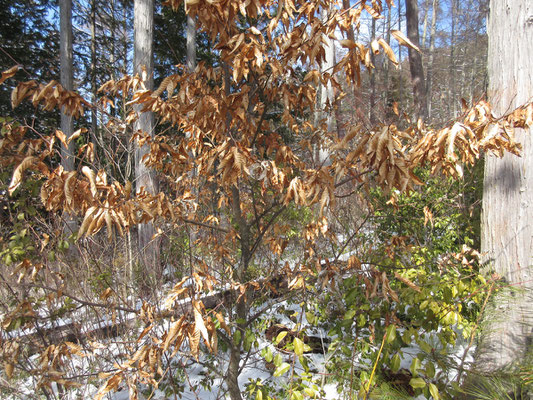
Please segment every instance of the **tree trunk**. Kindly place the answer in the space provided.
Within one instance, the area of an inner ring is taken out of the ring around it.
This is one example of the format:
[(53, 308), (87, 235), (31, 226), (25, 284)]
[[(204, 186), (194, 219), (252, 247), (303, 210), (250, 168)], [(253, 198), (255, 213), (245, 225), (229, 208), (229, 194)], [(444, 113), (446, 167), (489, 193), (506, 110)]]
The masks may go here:
[[(425, 79), (421, 53), (409, 47), (408, 51), (411, 76), (413, 87), (413, 94), (417, 117), (423, 118), (427, 117), (427, 107)], [(418, 46), (419, 46), (418, 13), (418, 7), (417, 0), (406, 0), (407, 35), (411, 42)]]
[[(376, 112), (375, 108), (376, 104), (376, 76), (377, 72), (376, 63), (376, 58), (373, 52), (371, 50), (371, 62), (374, 67), (371, 72), (370, 81), (370, 94), (369, 117), (370, 125), (374, 125), (376, 122)], [(376, 36), (376, 20), (372, 17), (371, 28), (371, 41), (374, 41)]]
[(457, 110), (456, 100), (456, 96), (455, 65), (455, 31), (457, 11), (457, 0), (451, 0), (451, 32), (450, 55), (450, 68), (449, 73), (451, 81), (450, 86), (450, 92), (449, 105), (451, 108), (452, 118), (455, 118)]
[[(72, 49), (73, 45), (72, 22), (72, 0), (60, 0), (59, 4), (60, 6), (60, 82), (64, 89), (71, 91), (73, 90), (73, 53)], [(66, 171), (70, 171), (74, 170), (74, 142), (70, 142), (67, 148), (63, 143), (61, 146), (61, 164)], [(73, 134), (73, 118), (63, 107), (61, 111), (61, 130), (65, 135), (67, 139)], [(64, 234), (70, 235), (77, 231), (77, 223), (74, 217), (68, 213), (64, 213)]]
[[(401, 0), (398, 0), (398, 30), (401, 31), (402, 31), (402, 14), (401, 10), (402, 8), (401, 3), (402, 5)], [(402, 46), (399, 45), (398, 48), (398, 58), (400, 66), (401, 66), (402, 60)]]
[(421, 42), (422, 48), (426, 47), (427, 27), (428, 23), (429, 5), (429, 0), (425, 0), (427, 1), (424, 1), (424, 18), (422, 36)]
[[(72, 26), (72, 4), (71, 0), (60, 0), (59, 4), (60, 6), (60, 77), (61, 85), (67, 90), (73, 90), (73, 58), (72, 47), (73, 43)], [(62, 144), (61, 155), (61, 163), (65, 170), (72, 171), (74, 167), (74, 143), (72, 141), (67, 148)], [(61, 129), (68, 139), (73, 133), (73, 121), (72, 116), (65, 112), (64, 107), (61, 111)]]
[[(354, 110), (349, 114), (345, 112), (341, 113), (341, 119), (337, 119), (337, 124), (341, 124), (341, 129), (345, 135), (347, 128), (347, 121), (353, 122), (353, 118), (352, 115), (356, 115), (358, 119), (365, 119), (364, 110), (360, 93), (360, 89), (358, 83), (353, 83), (352, 88), (353, 100), (348, 107), (348, 109)], [(356, 42), (355, 33), (352, 25), (347, 29), (347, 38), (353, 42)], [(351, 6), (350, 4), (350, 0), (343, 0), (343, 10), (349, 10)]]
[(241, 357), (240, 352), (240, 343), (237, 345), (233, 344), (230, 349), (230, 358), (226, 378), (226, 382), (231, 400), (242, 400), (241, 390), (238, 383), (239, 369), (239, 365)]
[(432, 16), (430, 32), (429, 56), (427, 68), (426, 91), (427, 104), (428, 112), (428, 119), (431, 118), (432, 110), (432, 87), (434, 56), (436, 29), (437, 8), (440, 6), (438, 0), (433, 0), (432, 11)]
[[(388, 94), (387, 94), (389, 87), (389, 75), (390, 67), (391, 63), (386, 60), (384, 64), (384, 73), (383, 84), (385, 89), (384, 92), (384, 96), (385, 103), (388, 99)], [(386, 24), (385, 41), (390, 45), (391, 32), (392, 14), (392, 9), (389, 5), (388, 10)]]
[[(322, 84), (320, 86), (320, 109), (322, 113), (322, 118), (326, 118), (327, 129), (329, 133), (336, 129), (335, 112), (334, 114), (335, 97), (332, 84), (328, 81), (326, 85)], [(326, 73), (331, 76), (335, 65), (335, 45), (333, 40), (328, 36), (326, 35), (324, 48), (325, 52), (325, 62), (323, 62), (320, 69), (322, 74)], [(320, 143), (317, 152), (317, 161), (319, 165), (325, 163), (329, 156), (329, 149), (322, 147)], [(327, 21), (330, 15), (330, 10), (327, 8), (323, 8), (322, 13), (322, 20)]]
[[(398, 80), (399, 78), (398, 87), (398, 95), (401, 102), (403, 99), (403, 90), (402, 69), (402, 46), (398, 45), (398, 58), (400, 70), (399, 69)], [(402, 11), (401, 13), (402, 5), (401, 0), (398, 0), (398, 30), (402, 32)]]
[[(513, 362), (522, 360), (533, 339), (533, 207), (531, 201), (533, 197), (533, 129), (516, 131), (517, 139), (523, 146), (522, 158), (506, 154), (502, 160), (488, 155), (485, 161), (481, 249), (486, 255), (489, 268), (501, 276), (509, 290), (504, 290), (494, 298), (494, 307), (485, 314), (486, 327), (482, 332), (481, 342), (476, 357), (476, 369), (484, 373), (495, 371)], [(497, 116), (532, 99), (533, 91), (533, 5), (530, 0), (492, 0), (488, 27), (489, 41), (488, 69), (490, 81), (488, 95)]]
[(186, 44), (187, 48), (187, 67), (190, 72), (194, 71), (196, 67), (196, 24), (194, 18), (188, 15), (187, 18)]
[[(135, 0), (134, 5), (134, 73), (141, 75), (147, 74), (145, 84), (148, 89), (153, 89), (153, 28), (154, 0)], [(153, 238), (155, 232), (153, 222), (138, 225), (138, 240), (140, 259), (142, 265), (152, 271), (152, 275), (157, 279), (160, 274), (159, 251), (159, 240)], [(158, 192), (158, 185), (154, 171), (145, 165), (143, 158), (151, 149), (146, 144), (141, 147), (135, 143), (135, 167), (136, 189), (138, 193), (143, 188), (148, 192), (154, 194)], [(135, 127), (135, 131), (141, 131), (150, 135), (154, 136), (154, 116), (152, 112), (140, 112), (140, 107), (136, 107), (139, 117)]]
[(91, 38), (91, 69), (90, 73), (91, 85), (92, 99), (93, 107), (91, 110), (91, 141), (95, 147), (95, 151), (97, 151), (97, 111), (96, 107), (97, 95), (96, 70), (97, 57), (96, 42), (96, 0), (91, 0), (90, 18)]

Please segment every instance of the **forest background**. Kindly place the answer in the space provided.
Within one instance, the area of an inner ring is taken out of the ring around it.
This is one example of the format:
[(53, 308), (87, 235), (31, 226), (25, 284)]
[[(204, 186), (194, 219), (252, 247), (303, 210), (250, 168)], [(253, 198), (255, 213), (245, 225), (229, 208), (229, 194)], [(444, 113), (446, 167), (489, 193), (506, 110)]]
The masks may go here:
[(0, 241), (3, 374), (0, 389), (5, 398), (104, 398), (119, 390), (133, 398), (301, 399), (306, 398), (493, 398), (526, 395), (533, 379), (530, 361), (522, 354), (519, 364), (487, 379), (481, 375), (472, 359), (494, 297), (512, 286), (480, 256), (484, 153), (521, 152), (511, 129), (531, 125), (532, 105), (494, 117), (488, 104), (486, 0), (451, 0), (379, 2), (196, 2), (180, 2), (82, 1), (2, 1), (0, 35), (0, 118), (3, 125), (0, 149)]

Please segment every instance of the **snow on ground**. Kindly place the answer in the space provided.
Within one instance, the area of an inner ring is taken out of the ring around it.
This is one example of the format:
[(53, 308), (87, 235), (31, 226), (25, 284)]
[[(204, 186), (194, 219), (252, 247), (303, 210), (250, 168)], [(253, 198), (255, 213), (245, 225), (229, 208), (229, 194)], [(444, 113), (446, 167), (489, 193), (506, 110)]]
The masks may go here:
[[(226, 393), (222, 378), (215, 378), (208, 383), (205, 382), (205, 369), (201, 364), (189, 361), (186, 370), (187, 379), (183, 383), (186, 389), (178, 398), (185, 400), (225, 400), (229, 398)], [(71, 362), (70, 371), (80, 375), (98, 369), (102, 371), (111, 369), (113, 362), (122, 362), (124, 355), (128, 353), (124, 345), (120, 343), (121, 337), (103, 341), (102, 346), (86, 358), (76, 359)], [(240, 387), (243, 392), (251, 380), (259, 380), (278, 388), (287, 378), (272, 378), (272, 371), (265, 369), (265, 361), (260, 354), (262, 349), (269, 345), (273, 353), (277, 352), (274, 346), (263, 337), (257, 337), (258, 348), (254, 350), (248, 359), (239, 378)], [(287, 311), (293, 312), (297, 317), (299, 328), (305, 327), (312, 335), (327, 338), (327, 332), (323, 329), (309, 326), (306, 316), (299, 305), (284, 301), (274, 304), (271, 315), (273, 320), (291, 329), (298, 329), (297, 324), (288, 315)], [(24, 398), (34, 398), (36, 382), (31, 376), (20, 381), (19, 392), (16, 396), (8, 397), (5, 400), (12, 400)], [(306, 354), (311, 370), (317, 371), (318, 376), (326, 376), (327, 354)], [(94, 385), (89, 385), (72, 392), (66, 400), (88, 399), (94, 397), (102, 381), (98, 380)], [(321, 400), (339, 400), (345, 396), (337, 392), (336, 385), (323, 381), (318, 383), (323, 393)], [(409, 369), (413, 358), (423, 350), (415, 344), (402, 349), (403, 355), (400, 368)], [(459, 339), (457, 345), (449, 352), (458, 366), (468, 345)], [(90, 331), (112, 322), (109, 318), (103, 315), (91, 324), (84, 324), (83, 328)], [(84, 320), (82, 315), (74, 315), (55, 321), (54, 326), (59, 327), (69, 324), (74, 320)], [(222, 351), (218, 355), (220, 360), (216, 366), (221, 376), (226, 372), (228, 360)], [(129, 398), (127, 387), (122, 387), (121, 391), (108, 395), (109, 400), (124, 400)], [(161, 400), (169, 398), (163, 391), (158, 389), (149, 398), (156, 400)], [(120, 320), (132, 318), (135, 314), (118, 311), (117, 316)], [(465, 360), (465, 368), (473, 361), (473, 349), (470, 350)], [(447, 377), (449, 381), (456, 379), (458, 371), (451, 368)], [(174, 302), (174, 307), (188, 303), (191, 299), (181, 299)], [(439, 344), (436, 336), (425, 340), (432, 340), (432, 347), (438, 348)], [(39, 363), (36, 355), (30, 358), (35, 366)], [(13, 332), (15, 336), (29, 333), (21, 330)], [(302, 366), (297, 361), (295, 367), (297, 371), (302, 372)], [(165, 322), (156, 328), (162, 335)], [(229, 289), (230, 285), (209, 294), (213, 294)], [(284, 361), (291, 363), (290, 357), (284, 353)], [(142, 305), (139, 301), (134, 308), (140, 309)], [(145, 398), (139, 390), (139, 396), (141, 400)], [(356, 358), (355, 363), (361, 363), (362, 359)], [(350, 258), (348, 252), (342, 259)], [(463, 337), (458, 331), (458, 339)], [(209, 360), (200, 358), (201, 362)], [(422, 400), (423, 396), (416, 398)], [(135, 333), (130, 333), (133, 337)]]

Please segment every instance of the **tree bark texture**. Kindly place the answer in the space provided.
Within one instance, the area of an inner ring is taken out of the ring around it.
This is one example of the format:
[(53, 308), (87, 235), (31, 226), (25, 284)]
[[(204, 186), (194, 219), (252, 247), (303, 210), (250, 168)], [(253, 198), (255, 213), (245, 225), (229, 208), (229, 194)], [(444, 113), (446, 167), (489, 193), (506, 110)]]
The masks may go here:
[[(91, 40), (91, 60), (90, 73), (91, 83), (92, 101), (93, 105), (96, 105), (97, 97), (97, 89), (98, 91), (96, 80), (97, 73), (96, 70), (97, 57), (96, 42), (96, 6), (97, 8), (96, 0), (91, 0), (90, 18)], [(97, 110), (95, 106), (91, 111), (91, 140), (94, 146), (96, 151), (98, 142), (97, 139)]]
[(458, 7), (457, 0), (451, 0), (451, 15), (450, 54), (450, 64), (449, 68), (450, 82), (449, 101), (448, 105), (451, 111), (451, 117), (455, 118), (457, 110), (456, 101), (456, 82), (455, 77), (456, 67), (455, 63), (456, 59), (455, 53), (456, 39), (455, 40), (456, 32), (457, 9)]
[[(427, 107), (425, 79), (421, 53), (411, 48), (408, 49), (410, 70), (413, 88), (414, 103), (415, 105), (417, 116), (423, 118), (427, 117)], [(407, 35), (411, 42), (418, 46), (419, 46), (418, 14), (418, 7), (417, 0), (406, 0), (406, 9)]]
[(187, 69), (191, 72), (195, 71), (196, 65), (196, 26), (195, 19), (189, 15), (187, 17), (186, 44), (187, 58)]
[[(153, 32), (154, 0), (135, 0), (134, 5), (134, 73), (146, 77), (145, 84), (148, 89), (153, 89)], [(138, 243), (141, 262), (145, 267), (153, 269), (157, 276), (159, 272), (159, 241), (154, 238), (155, 229), (152, 222), (138, 225)], [(154, 171), (147, 167), (142, 158), (151, 150), (148, 145), (139, 146), (136, 142), (135, 147), (135, 176), (137, 193), (143, 188), (148, 192), (154, 194), (158, 192), (158, 185)], [(152, 112), (141, 112), (140, 107), (136, 107), (139, 117), (135, 126), (135, 130), (154, 136), (154, 116)]]
[[(487, 311), (476, 358), (476, 367), (481, 373), (493, 372), (513, 362), (522, 360), (528, 347), (531, 351), (533, 336), (533, 169), (533, 129), (516, 131), (517, 140), (524, 146), (522, 156), (505, 155), (502, 160), (488, 155), (485, 160), (481, 246), (489, 268), (504, 278), (504, 283), (510, 290), (504, 290), (493, 298), (493, 307)], [(488, 95), (497, 117), (532, 99), (533, 94), (533, 3), (529, 0), (491, 0), (488, 26), (489, 44), (488, 72), (490, 81)]]
[[(398, 0), (398, 30), (401, 31), (402, 31), (402, 4), (401, 0)], [(398, 58), (400, 67), (401, 67), (402, 61), (402, 46), (398, 46)]]
[[(376, 122), (376, 76), (377, 72), (376, 63), (376, 58), (373, 51), (371, 51), (371, 62), (374, 67), (371, 71), (370, 82), (370, 93), (369, 116), (369, 120), (372, 127)], [(371, 28), (371, 41), (374, 41), (376, 36), (376, 20), (372, 17)]]
[[(72, 0), (60, 0), (59, 4), (60, 8), (60, 82), (64, 89), (71, 91), (73, 90), (73, 44), (72, 21)], [(74, 170), (75, 161), (74, 156), (74, 141), (68, 143), (68, 147), (63, 144), (61, 146), (61, 164), (66, 171), (70, 171)], [(73, 134), (73, 117), (64, 107), (61, 109), (60, 118), (61, 130), (68, 139)], [(64, 213), (64, 234), (69, 235), (75, 233), (78, 227), (75, 218), (68, 213)]]
[(431, 118), (432, 108), (432, 85), (434, 57), (435, 43), (436, 29), (437, 9), (439, 6), (438, 0), (433, 0), (432, 11), (432, 15), (430, 33), (430, 40), (428, 61), (427, 68), (426, 91), (426, 96), (428, 112), (428, 118)]
[[(321, 84), (320, 87), (320, 109), (322, 114), (321, 118), (325, 118), (328, 132), (332, 132), (336, 129), (336, 125), (334, 109), (335, 103), (335, 97), (332, 84), (328, 81), (327, 85)], [(322, 74), (326, 73), (332, 76), (335, 63), (335, 46), (334, 42), (330, 37), (326, 36), (324, 40), (325, 59), (320, 67)], [(318, 164), (323, 164), (328, 161), (329, 153), (329, 149), (319, 146), (317, 153), (317, 160)], [(323, 8), (322, 13), (322, 20), (327, 21), (330, 16), (330, 9), (326, 8)]]
[[(60, 0), (59, 4), (60, 6), (60, 83), (66, 90), (73, 91), (73, 56), (72, 47), (73, 43), (72, 24), (72, 0)], [(67, 148), (62, 144), (61, 153), (62, 165), (66, 171), (72, 171), (74, 168), (74, 143), (72, 141)], [(61, 129), (67, 138), (71, 136), (73, 132), (73, 121), (72, 116), (65, 112), (64, 107), (61, 111)]]

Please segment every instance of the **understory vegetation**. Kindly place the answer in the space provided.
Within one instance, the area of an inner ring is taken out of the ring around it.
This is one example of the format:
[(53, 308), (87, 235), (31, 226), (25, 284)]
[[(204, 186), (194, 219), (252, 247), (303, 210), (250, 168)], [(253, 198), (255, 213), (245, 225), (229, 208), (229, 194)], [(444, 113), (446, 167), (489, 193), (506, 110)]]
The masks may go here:
[[(520, 154), (521, 147), (513, 138), (514, 129), (533, 125), (531, 103), (496, 118), (485, 100), (466, 105), (447, 121), (424, 122), (414, 110), (416, 100), (396, 88), (402, 81), (401, 47), (421, 51), (399, 28), (386, 37), (354, 37), (353, 27), (390, 18), (392, 2), (364, 1), (346, 8), (320, 1), (185, 1), (168, 0), (155, 31), (169, 36), (183, 54), (185, 17), (195, 17), (199, 63), (191, 68), (183, 57), (172, 63), (172, 50), (157, 52), (156, 86), (150, 87), (151, 70), (128, 74), (128, 42), (124, 46), (125, 70), (100, 74), (98, 90), (68, 90), (45, 74), (29, 77), (20, 64), (3, 70), (0, 81), (14, 108), (0, 117), (0, 268), (1, 358), (0, 397), (8, 399), (244, 399), (267, 400), (334, 399), (485, 398), (487, 390), (502, 398), (520, 398), (531, 390), (533, 377), (527, 365), (504, 381), (500, 375), (477, 386), (466, 387), (484, 314), (492, 297), (508, 284), (484, 267), (480, 253), (480, 220), (484, 154)], [(358, 117), (357, 101), (366, 101), (375, 68), (391, 82), (386, 96)], [(75, 119), (73, 132), (62, 132), (48, 114), (61, 111)], [(340, 49), (335, 65), (326, 69), (328, 40)], [(140, 166), (157, 181), (157, 186), (140, 185)], [(149, 130), (140, 125), (148, 114), (157, 121)], [(126, 22), (133, 11), (125, 6), (119, 14)], [(145, 245), (140, 238), (146, 227), (153, 229)], [(118, 39), (129, 32), (115, 26)]]

